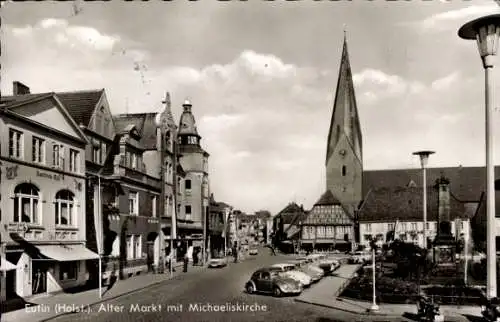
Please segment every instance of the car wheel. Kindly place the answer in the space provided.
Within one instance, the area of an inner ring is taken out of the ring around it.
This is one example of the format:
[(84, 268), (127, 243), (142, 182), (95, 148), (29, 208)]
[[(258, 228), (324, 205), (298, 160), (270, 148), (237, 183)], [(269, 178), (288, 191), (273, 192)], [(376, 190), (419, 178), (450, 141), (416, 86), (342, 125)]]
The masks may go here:
[(249, 294), (253, 294), (255, 291), (254, 286), (252, 284), (248, 284), (246, 288), (247, 293)]
[(273, 295), (276, 297), (280, 297), (282, 294), (282, 292), (280, 288), (279, 287), (275, 287), (273, 291)]

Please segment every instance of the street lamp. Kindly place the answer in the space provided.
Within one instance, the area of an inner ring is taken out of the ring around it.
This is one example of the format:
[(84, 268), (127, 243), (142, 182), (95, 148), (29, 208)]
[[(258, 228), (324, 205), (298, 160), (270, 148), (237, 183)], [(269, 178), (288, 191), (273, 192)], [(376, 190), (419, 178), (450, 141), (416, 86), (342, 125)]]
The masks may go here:
[(468, 40), (476, 40), (485, 72), (485, 126), (486, 148), (486, 188), (487, 228), (487, 297), (492, 298), (497, 296), (496, 274), (496, 242), (495, 219), (494, 161), (494, 144), (493, 131), (494, 124), (493, 117), (494, 100), (493, 67), (494, 66), (493, 59), (497, 52), (500, 33), (500, 13), (479, 18), (469, 22), (462, 26), (458, 32), (459, 37)]
[(379, 311), (379, 307), (376, 302), (376, 265), (375, 260), (376, 262), (376, 257), (377, 241), (376, 236), (372, 236), (370, 241), (370, 245), (372, 250), (372, 292), (373, 290), (372, 299), (372, 304), (369, 310), (372, 312), (376, 312)]
[(430, 151), (417, 151), (419, 152), (414, 152), (413, 155), (417, 155), (420, 157), (420, 161), (423, 175), (423, 248), (427, 250), (427, 193), (426, 172), (426, 168), (428, 161), (429, 156), (435, 153), (436, 152)]

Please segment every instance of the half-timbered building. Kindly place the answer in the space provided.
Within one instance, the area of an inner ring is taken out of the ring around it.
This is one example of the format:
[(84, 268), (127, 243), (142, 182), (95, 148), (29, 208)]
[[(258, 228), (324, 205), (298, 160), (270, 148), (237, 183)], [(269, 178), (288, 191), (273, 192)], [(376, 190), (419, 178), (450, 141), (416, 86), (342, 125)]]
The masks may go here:
[(331, 192), (330, 190), (327, 190), (315, 204), (309, 213), (307, 217), (301, 224), (301, 245), (303, 249), (310, 249), (323, 250), (335, 248), (336, 249), (349, 250), (353, 241), (354, 235), (354, 219), (352, 215)]

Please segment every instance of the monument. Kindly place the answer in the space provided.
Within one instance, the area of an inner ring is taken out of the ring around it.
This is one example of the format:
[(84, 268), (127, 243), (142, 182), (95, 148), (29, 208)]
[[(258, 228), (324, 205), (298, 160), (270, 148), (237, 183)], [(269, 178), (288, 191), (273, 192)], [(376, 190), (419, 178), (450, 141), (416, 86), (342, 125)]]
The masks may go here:
[(439, 179), (437, 179), (434, 187), (438, 192), (438, 228), (436, 236), (433, 243), (433, 259), (436, 266), (436, 275), (448, 276), (451, 273), (456, 274), (457, 266), (455, 258), (457, 243), (455, 236), (452, 233), (452, 225), (450, 215), (450, 201), (449, 180), (442, 175)]

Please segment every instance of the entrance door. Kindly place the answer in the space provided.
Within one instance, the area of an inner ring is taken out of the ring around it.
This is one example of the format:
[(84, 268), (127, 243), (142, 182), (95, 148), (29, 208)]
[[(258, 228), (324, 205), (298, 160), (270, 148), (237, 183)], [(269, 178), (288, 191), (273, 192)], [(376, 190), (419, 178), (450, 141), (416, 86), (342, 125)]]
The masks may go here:
[(33, 261), (32, 268), (32, 293), (33, 295), (37, 294), (44, 293), (47, 291), (47, 266), (41, 263), (36, 263), (38, 262)]
[(7, 299), (14, 298), (16, 295), (16, 270), (11, 270), (6, 272), (6, 293)]

